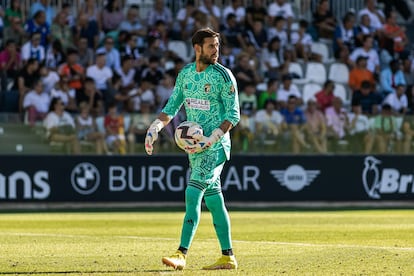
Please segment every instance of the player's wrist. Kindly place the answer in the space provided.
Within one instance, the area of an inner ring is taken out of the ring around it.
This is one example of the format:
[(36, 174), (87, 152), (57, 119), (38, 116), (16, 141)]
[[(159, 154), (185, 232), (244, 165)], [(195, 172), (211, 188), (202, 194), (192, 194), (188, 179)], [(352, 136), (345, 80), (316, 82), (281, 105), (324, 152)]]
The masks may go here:
[(222, 131), (221, 128), (216, 128), (209, 137), (212, 143), (215, 143), (221, 139), (224, 135), (223, 129)]
[(160, 132), (164, 126), (163, 122), (160, 119), (156, 119), (156, 120), (152, 122), (149, 128), (150, 129), (152, 129), (155, 130), (158, 134), (159, 130)]

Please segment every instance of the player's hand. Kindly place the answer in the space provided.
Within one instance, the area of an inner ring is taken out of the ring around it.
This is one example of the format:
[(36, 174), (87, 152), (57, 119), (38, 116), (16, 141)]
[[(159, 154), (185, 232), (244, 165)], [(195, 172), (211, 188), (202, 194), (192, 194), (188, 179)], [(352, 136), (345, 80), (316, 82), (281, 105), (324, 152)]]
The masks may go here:
[(195, 135), (192, 137), (198, 141), (195, 145), (185, 147), (185, 151), (189, 154), (199, 153), (209, 148), (221, 138), (224, 134), (224, 133), (220, 128), (216, 128), (209, 137), (208, 137), (201, 135), (197, 137)]
[(145, 139), (145, 149), (148, 155), (152, 155), (153, 151), (153, 146), (154, 142), (158, 139), (158, 132), (162, 129), (163, 125), (163, 123), (158, 119), (156, 119), (150, 126), (147, 131)]

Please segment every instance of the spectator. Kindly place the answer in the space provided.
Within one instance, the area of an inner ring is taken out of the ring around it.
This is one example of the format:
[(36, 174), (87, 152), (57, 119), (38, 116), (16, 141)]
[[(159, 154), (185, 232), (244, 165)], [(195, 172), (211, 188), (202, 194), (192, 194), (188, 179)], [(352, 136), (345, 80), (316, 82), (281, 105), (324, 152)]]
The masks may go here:
[(370, 151), (367, 147), (369, 145), (370, 133), (369, 134), (370, 127), (370, 123), (367, 115), (362, 113), (362, 106), (357, 102), (352, 103), (352, 112), (348, 114), (349, 122), (349, 138), (352, 149), (354, 153), (359, 153), (363, 152), (369, 155)]
[(136, 72), (134, 68), (133, 67), (133, 60), (132, 56), (126, 55), (124, 56), (123, 56), (120, 70), (116, 71), (116, 73), (120, 76), (121, 80), (121, 84), (120, 89), (123, 91), (128, 92), (135, 87), (135, 83), (134, 79)]
[(403, 142), (402, 145), (402, 153), (407, 154), (411, 154), (412, 143), (414, 135), (414, 125), (413, 116), (404, 116), (404, 119), (402, 125)]
[(72, 48), (75, 46), (73, 42), (72, 31), (67, 21), (67, 14), (62, 11), (57, 14), (57, 15), (52, 25), (51, 26), (51, 36), (52, 40), (59, 40), (64, 50), (67, 50), (68, 48)]
[(104, 125), (106, 132), (106, 141), (108, 148), (116, 153), (121, 154), (125, 154), (126, 152), (125, 130), (124, 125), (124, 117), (117, 113), (117, 106), (113, 103), (108, 106), (108, 112), (104, 120)]
[(73, 89), (78, 90), (82, 89), (83, 81), (85, 77), (85, 71), (83, 67), (78, 63), (78, 53), (77, 49), (68, 49), (66, 63), (63, 64), (59, 67), (58, 72), (60, 76), (64, 75), (68, 76), (69, 80), (69, 86)]
[(80, 113), (77, 115), (75, 120), (78, 139), (81, 141), (86, 141), (91, 142), (95, 144), (96, 153), (100, 155), (101, 154), (109, 152), (106, 143), (104, 134), (98, 131), (95, 119), (93, 117), (90, 113), (89, 106), (87, 102), (82, 102), (79, 107)]
[(83, 89), (77, 90), (76, 91), (76, 101), (78, 106), (83, 102), (87, 102), (91, 113), (94, 117), (102, 116), (104, 113), (103, 97), (101, 93), (96, 89), (95, 80), (89, 77), (87, 77), (84, 81), (84, 85)]
[(369, 59), (365, 56), (361, 55), (357, 57), (356, 62), (356, 66), (350, 70), (348, 84), (351, 90), (354, 91), (361, 89), (361, 85), (363, 81), (368, 81), (373, 88), (376, 84), (373, 73), (367, 69), (367, 59)]
[(48, 47), (50, 36), (50, 24), (46, 22), (46, 16), (44, 12), (40, 10), (38, 10), (31, 20), (30, 18), (26, 23), (24, 27), (26, 33), (30, 36), (32, 36), (32, 34), (39, 33), (40, 35), (40, 45), (42, 45), (45, 49)]
[(284, 124), (283, 117), (279, 111), (275, 110), (276, 106), (276, 102), (269, 98), (265, 103), (265, 108), (257, 111), (257, 112), (254, 118), (255, 124), (255, 129), (256, 137), (260, 146), (264, 147), (267, 140), (273, 144), (276, 144), (281, 132), (284, 128)]
[(68, 76), (62, 76), (59, 81), (55, 87), (51, 89), (50, 94), (51, 98), (59, 98), (62, 102), (65, 108), (65, 110), (73, 114), (74, 113), (78, 112), (78, 107), (76, 101), (76, 91), (73, 89), (69, 87), (69, 80)]
[(292, 84), (292, 78), (291, 74), (284, 74), (282, 78), (282, 84), (278, 90), (277, 93), (277, 101), (281, 109), (286, 108), (287, 108), (287, 104), (288, 100), (291, 96), (295, 96), (296, 97), (295, 101), (299, 106), (303, 104), (303, 102), (301, 94), (296, 85)]
[(89, 19), (87, 14), (81, 14), (78, 18), (77, 23), (76, 25), (72, 27), (72, 31), (74, 39), (75, 44), (79, 43), (80, 39), (85, 38), (87, 39), (87, 42), (88, 48), (95, 49), (98, 47), (99, 39), (100, 29), (98, 29), (98, 24), (94, 21)]
[(279, 37), (275, 36), (268, 44), (267, 48), (264, 48), (261, 57), (261, 70), (263, 75), (267, 78), (280, 79), (280, 74), (282, 73), (284, 65), (283, 48), (282, 50)]
[(365, 35), (364, 37), (363, 35), (363, 43), (362, 47), (357, 48), (351, 53), (350, 58), (354, 63), (358, 57), (362, 55), (367, 57), (367, 69), (373, 73), (374, 74), (379, 74), (380, 67), (379, 64), (379, 57), (377, 52), (373, 47), (373, 37), (369, 35)]
[(149, 36), (147, 42), (148, 45), (143, 54), (143, 55), (147, 60), (151, 57), (157, 57), (159, 61), (162, 64), (164, 64), (164, 59), (165, 51), (166, 50), (161, 47), (161, 41), (159, 36)]
[(27, 61), (26, 65), (22, 68), (18, 75), (17, 79), (17, 83), (16, 85), (18, 89), (19, 93), (19, 112), (23, 112), (23, 100), (27, 92), (33, 87), (40, 77), (38, 71), (39, 67), (39, 63), (37, 59), (33, 58), (29, 58)]
[(130, 100), (129, 104), (130, 106), (129, 110), (136, 113), (141, 111), (140, 110), (141, 102), (144, 101), (151, 104), (151, 110), (154, 110), (155, 104), (155, 97), (154, 93), (152, 89), (153, 85), (152, 84), (152, 80), (147, 78), (143, 78), (140, 83), (139, 87), (132, 90), (128, 93)]
[(406, 84), (403, 71), (401, 70), (402, 66), (401, 62), (400, 60), (396, 60), (394, 59), (389, 63), (389, 67), (386, 68), (381, 71), (380, 80), (382, 94), (384, 98), (388, 95), (392, 93), (395, 93), (396, 91), (397, 84), (401, 84), (405, 85)]
[[(133, 67), (138, 67), (141, 65), (142, 61), (141, 55), (139, 49), (137, 46), (137, 43), (138, 37), (139, 36), (128, 33), (125, 39), (126, 43), (121, 47), (120, 52), (121, 57), (128, 56), (132, 57), (133, 63)], [(121, 60), (123, 59), (122, 57)]]
[(184, 63), (183, 59), (178, 57), (179, 58), (174, 58), (174, 67), (166, 71), (168, 72), (165, 73), (171, 74), (173, 76), (174, 84), (177, 77), (180, 70), (184, 67)]
[(352, 106), (360, 106), (362, 114), (370, 116), (370, 115), (374, 115), (378, 114), (381, 103), (382, 96), (374, 90), (374, 86), (368, 81), (363, 81), (360, 88), (352, 93)]
[(106, 66), (110, 68), (112, 70), (116, 70), (120, 69), (120, 54), (118, 50), (114, 47), (114, 39), (110, 36), (106, 36), (104, 42), (104, 46), (101, 47), (97, 49), (96, 53), (102, 53), (102, 52), (106, 53)]
[(97, 29), (98, 30), (102, 30), (102, 25), (100, 13), (99, 9), (97, 6), (97, 1), (93, 0), (84, 0), (84, 2), (80, 5), (78, 5), (79, 9), (78, 10), (78, 22), (80, 18), (84, 18), (91, 22), (88, 24), (90, 25)]
[(242, 52), (238, 57), (238, 63), (236, 67), (234, 69), (234, 74), (237, 80), (239, 90), (242, 91), (245, 89), (246, 84), (252, 82), (259, 83), (260, 81), (260, 77), (254, 67), (254, 64), (250, 62), (250, 58), (248, 54)]
[(102, 9), (101, 16), (102, 30), (106, 33), (117, 30), (124, 19), (124, 15), (120, 5), (119, 0), (108, 0), (106, 6)]
[(408, 102), (407, 97), (405, 93), (406, 86), (402, 83), (398, 83), (396, 86), (396, 91), (387, 95), (383, 102), (383, 105), (386, 104), (390, 105), (392, 110), (393, 114), (397, 116), (400, 115), (405, 115), (407, 111), (408, 106)]
[(147, 41), (148, 39), (147, 44), (140, 47), (140, 53), (145, 51), (147, 45), (151, 45), (150, 41), (148, 40), (155, 38), (156, 38), (160, 41), (156, 41), (158, 45), (157, 44), (157, 48), (161, 49), (162, 51), (166, 51), (168, 47), (168, 43), (170, 39), (170, 36), (168, 28), (163, 20), (159, 20), (157, 21), (156, 21), (154, 26), (152, 26), (148, 34)]
[(77, 42), (78, 56), (79, 60), (78, 61), (80, 65), (84, 68), (88, 68), (90, 66), (94, 63), (95, 56), (93, 51), (92, 48), (88, 47), (88, 39), (84, 37), (81, 37)]
[(64, 143), (65, 146), (70, 146), (71, 152), (74, 154), (80, 154), (80, 146), (79, 141), (76, 134), (75, 124), (74, 120), (70, 114), (64, 110), (64, 106), (62, 101), (57, 98), (53, 98), (50, 103), (49, 111), (46, 117), (43, 122), (46, 129), (46, 136), (49, 142), (57, 142)]
[(366, 14), (369, 18), (370, 23), (370, 27), (375, 30), (379, 30), (382, 29), (383, 25), (385, 22), (385, 17), (382, 11), (378, 9), (377, 8), (377, 1), (375, 0), (365, 0), (365, 8), (359, 11), (358, 16), (361, 19), (362, 16)]
[(223, 44), (227, 47), (231, 48), (233, 54), (236, 55), (240, 53), (243, 44), (243, 39), (242, 35), (243, 29), (242, 25), (238, 24), (236, 19), (236, 15), (233, 13), (231, 13), (227, 15), (226, 22), (223, 26), (222, 29), (221, 33), (222, 33)]
[(45, 15), (45, 20), (49, 26), (52, 24), (53, 20), (55, 17), (55, 9), (50, 5), (49, 0), (38, 0), (37, 2), (33, 2), (30, 8), (30, 17), (36, 17), (36, 13), (37, 15), (39, 11), (43, 12)]
[(164, 74), (163, 78), (157, 86), (155, 90), (156, 104), (157, 102), (156, 111), (158, 114), (165, 105), (172, 94), (174, 87), (174, 77), (170, 72), (169, 74), (168, 72)]
[(307, 107), (305, 113), (305, 117), (306, 123), (305, 128), (305, 132), (307, 135), (308, 139), (313, 147), (315, 148), (317, 152), (322, 154), (327, 153), (327, 146), (326, 127), (326, 123), (324, 115), (321, 111), (317, 109), (317, 103), (312, 99), (307, 102)]
[(161, 66), (160, 65), (160, 61), (158, 57), (156, 56), (151, 56), (148, 62), (148, 66), (142, 70), (141, 75), (141, 80), (145, 79), (149, 80), (153, 87), (157, 86), (162, 78), (163, 76), (163, 71)]
[(244, 23), (245, 18), (246, 14), (245, 7), (243, 7), (242, 2), (241, 0), (231, 0), (229, 4), (223, 8), (223, 19), (227, 19), (227, 16), (230, 14), (235, 14), (237, 23), (243, 25)]
[(262, 22), (259, 20), (255, 20), (253, 23), (253, 27), (245, 30), (242, 35), (243, 39), (243, 49), (247, 50), (246, 49), (246, 45), (251, 44), (254, 46), (256, 52), (261, 53), (263, 49), (267, 47), (267, 33)]
[(221, 16), (221, 10), (218, 6), (214, 4), (214, 0), (203, 0), (201, 5), (198, 8), (199, 10), (205, 14), (209, 15), (214, 18), (215, 21), (220, 22)]
[(312, 24), (313, 24), (316, 30), (318, 38), (327, 38), (331, 39), (333, 36), (336, 25), (336, 20), (331, 11), (329, 5), (329, 0), (319, 0), (317, 7), (314, 13), (313, 14), (313, 20)]
[(49, 47), (46, 53), (45, 64), (47, 67), (55, 71), (57, 71), (60, 66), (61, 65), (65, 62), (66, 58), (61, 42), (59, 40), (55, 40), (52, 44), (52, 47)]
[(285, 18), (281, 16), (278, 16), (273, 19), (272, 24), (268, 29), (268, 39), (271, 40), (275, 37), (279, 37), (281, 49), (285, 50), (288, 46), (289, 41), (289, 37), (287, 32), (285, 28), (285, 22), (286, 22)]
[(105, 97), (105, 92), (106, 92), (110, 84), (113, 73), (111, 69), (105, 64), (107, 64), (106, 59), (106, 55), (105, 51), (99, 51), (98, 49), (96, 56), (96, 60), (95, 64), (88, 67), (86, 71), (86, 76), (91, 78), (95, 80), (96, 87)]
[(247, 83), (244, 90), (240, 92), (239, 96), (239, 100), (240, 112), (242, 114), (250, 117), (254, 115), (256, 113), (257, 107), (256, 87), (256, 83), (250, 82), (252, 83)]
[(376, 29), (371, 26), (371, 22), (370, 17), (368, 14), (363, 14), (363, 15), (359, 17), (359, 23), (357, 26), (357, 31), (358, 31), (356, 44), (358, 47), (362, 46), (363, 42), (363, 37), (366, 35), (370, 35), (375, 38), (376, 38), (381, 29), (376, 30)]
[(276, 79), (269, 79), (267, 82), (267, 86), (266, 90), (259, 93), (257, 110), (258, 109), (264, 109), (264, 105), (267, 99), (271, 99), (275, 101), (277, 100), (277, 97), (276, 97), (279, 84), (278, 80)]
[(393, 53), (398, 54), (401, 58), (409, 55), (406, 49), (409, 43), (405, 27), (397, 25), (397, 13), (392, 11), (387, 15), (386, 22), (383, 26), (383, 32), (385, 39), (389, 39), (393, 41)]
[(233, 70), (236, 65), (236, 57), (233, 53), (233, 49), (225, 44), (221, 46), (221, 51), (219, 59), (220, 59), (220, 63), (230, 69)]
[(47, 93), (48, 94), (50, 94), (51, 91), (59, 81), (60, 79), (59, 75), (55, 72), (57, 71), (50, 70), (45, 64), (42, 64), (39, 69), (39, 72), (41, 80), (43, 87), (43, 91)]
[(354, 13), (349, 12), (344, 15), (342, 24), (335, 26), (333, 49), (335, 57), (339, 58), (341, 50), (346, 47), (348, 52), (352, 52), (357, 46), (357, 40), (358, 30), (356, 25), (355, 27), (355, 17)]
[(249, 145), (253, 140), (254, 136), (251, 127), (251, 118), (253, 118), (256, 113), (257, 109), (256, 84), (254, 83), (247, 83), (244, 91), (240, 91), (239, 98), (240, 114), (241, 118), (238, 126), (236, 126), (234, 134), (235, 142), (238, 143), (243, 151), (247, 151)]
[(9, 83), (14, 84), (11, 81), (16, 79), (21, 68), (22, 63), (19, 51), (18, 53), (16, 42), (12, 40), (7, 40), (5, 45), (5, 49), (0, 52), (0, 67), (1, 87), (2, 91), (10, 90)]
[[(147, 33), (147, 32), (146, 28), (144, 24), (141, 20), (139, 14), (139, 6), (137, 5), (132, 5), (130, 6), (129, 6), (125, 20), (120, 23), (119, 30), (122, 31), (127, 31), (129, 35), (132, 35), (135, 39), (136, 45), (138, 45), (138, 47), (144, 47), (144, 38)], [(131, 54), (133, 53), (128, 53)]]
[(23, 45), (21, 49), (21, 55), (23, 62), (25, 62), (31, 58), (35, 58), (38, 62), (43, 62), (45, 59), (45, 48), (40, 44), (41, 38), (41, 34), (36, 32), (31, 34), (31, 37), (29, 41), (28, 41), (24, 44)]
[(263, 26), (267, 26), (268, 20), (268, 16), (266, 6), (263, 2), (265, 1), (261, 0), (253, 0), (251, 4), (251, 5), (246, 8), (246, 19), (245, 24), (246, 28), (251, 29), (253, 28), (254, 22), (254, 21), (258, 20), (258, 21), (262, 22)]
[(26, 18), (26, 14), (24, 9), (24, 5), (21, 5), (21, 1), (19, 0), (12, 0), (9, 7), (6, 9), (5, 14), (5, 20), (4, 24), (6, 28), (13, 24), (12, 23), (12, 22), (17, 20), (21, 23), (21, 22), (25, 22)]
[(288, 97), (286, 108), (281, 109), (281, 113), (284, 119), (287, 129), (288, 130), (284, 132), (284, 136), (287, 141), (291, 141), (292, 149), (292, 153), (298, 153), (304, 148), (309, 148), (309, 145), (305, 142), (304, 135), (304, 131), (306, 120), (304, 113), (301, 109), (297, 107), (298, 105), (296, 96), (292, 95)]
[(18, 46), (22, 45), (25, 40), (26, 34), (22, 26), (22, 21), (19, 17), (16, 17), (12, 18), (9, 26), (4, 29), (4, 39), (5, 41), (10, 40), (14, 40)]
[(334, 93), (333, 92), (335, 88), (335, 84), (332, 80), (327, 80), (324, 84), (323, 89), (315, 94), (315, 98), (317, 103), (318, 109), (319, 109), (323, 112), (325, 112), (327, 108), (332, 106), (333, 101), (334, 97)]
[(287, 22), (287, 26), (283, 26), (286, 27), (289, 31), (293, 20), (293, 18), (297, 16), (293, 13), (292, 5), (285, 0), (274, 0), (274, 2), (270, 4), (269, 3), (268, 10), (269, 21), (272, 22), (274, 21), (276, 17), (280, 16), (287, 20), (283, 22), (284, 24)]
[(349, 120), (347, 112), (345, 108), (343, 108), (343, 104), (341, 99), (335, 96), (332, 102), (332, 106), (328, 107), (325, 111), (325, 115), (327, 122), (327, 132), (328, 138), (332, 139), (337, 142), (344, 139), (346, 134), (346, 130), (348, 129), (349, 125)]
[(185, 6), (179, 9), (177, 13), (176, 18), (177, 24), (176, 24), (174, 32), (178, 33), (179, 39), (180, 40), (187, 41), (192, 35), (195, 29), (195, 22), (194, 17), (196, 9), (195, 5), (194, 0), (186, 0), (185, 5)]
[(43, 121), (47, 114), (50, 101), (50, 95), (43, 90), (43, 86), (41, 80), (37, 80), (34, 84), (31, 91), (28, 92), (24, 97), (23, 103), (23, 107), (27, 115), (29, 126), (33, 127), (37, 121)]
[(164, 0), (155, 0), (154, 6), (153, 7), (148, 13), (147, 22), (147, 26), (148, 28), (152, 28), (155, 24), (157, 21), (161, 20), (166, 23), (164, 24), (167, 26), (171, 26), (172, 22), (173, 24), (173, 19), (171, 10), (164, 4)]
[(312, 53), (312, 52), (311, 48), (313, 43), (313, 39), (311, 35), (307, 33), (308, 26), (308, 22), (305, 20), (300, 20), (299, 23), (299, 30), (296, 32), (291, 33), (290, 39), (291, 43), (294, 47), (295, 51), (294, 52), (294, 56), (304, 60), (305, 63), (309, 60), (314, 60), (320, 62), (322, 61), (322, 57), (320, 55)]

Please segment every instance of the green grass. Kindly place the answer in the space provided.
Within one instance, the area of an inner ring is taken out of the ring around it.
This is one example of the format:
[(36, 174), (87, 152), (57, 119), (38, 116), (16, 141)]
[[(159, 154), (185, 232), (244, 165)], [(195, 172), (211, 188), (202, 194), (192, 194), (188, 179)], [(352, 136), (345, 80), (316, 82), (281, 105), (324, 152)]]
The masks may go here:
[(216, 239), (209, 213), (204, 210), (199, 228), (188, 256), (187, 266), (184, 271), (174, 271), (161, 264), (161, 257), (173, 253), (178, 245), (183, 212), (85, 212), (22, 213), (0, 214), (0, 274), (20, 275), (24, 274), (45, 275), (195, 275), (407, 275), (414, 275), (414, 210), (347, 210), (313, 211), (283, 211), (236, 211), (230, 212), (233, 230), (234, 250), (240, 266), (237, 271), (222, 271), (206, 272), (199, 269), (203, 266), (212, 262), (220, 255), (219, 245)]

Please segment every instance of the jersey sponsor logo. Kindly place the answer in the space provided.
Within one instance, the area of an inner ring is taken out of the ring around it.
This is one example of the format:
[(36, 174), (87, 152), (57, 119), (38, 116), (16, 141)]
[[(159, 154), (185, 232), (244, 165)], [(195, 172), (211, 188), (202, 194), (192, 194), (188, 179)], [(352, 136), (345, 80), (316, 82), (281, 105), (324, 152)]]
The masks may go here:
[(289, 190), (293, 192), (297, 192), (301, 190), (306, 186), (310, 185), (315, 178), (320, 174), (320, 170), (305, 170), (302, 166), (294, 164), (290, 166), (285, 170), (271, 170), (270, 172), (274, 178), (278, 180), (282, 186), (284, 186)]
[(211, 89), (211, 84), (206, 84), (205, 83), (204, 88), (205, 93), (209, 93)]
[(193, 109), (204, 110), (210, 110), (210, 101), (206, 100), (191, 98), (186, 98), (186, 104), (189, 108)]
[(372, 156), (367, 156), (364, 160), (364, 168), (362, 172), (362, 183), (365, 190), (368, 196), (373, 199), (380, 199), (382, 195), (389, 194), (401, 194), (414, 193), (414, 174), (403, 174), (395, 168), (384, 168), (380, 169), (380, 165), (382, 161)]

